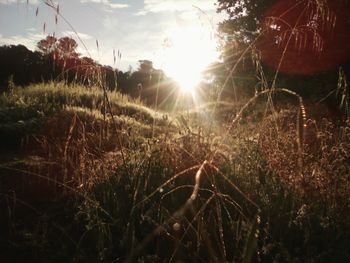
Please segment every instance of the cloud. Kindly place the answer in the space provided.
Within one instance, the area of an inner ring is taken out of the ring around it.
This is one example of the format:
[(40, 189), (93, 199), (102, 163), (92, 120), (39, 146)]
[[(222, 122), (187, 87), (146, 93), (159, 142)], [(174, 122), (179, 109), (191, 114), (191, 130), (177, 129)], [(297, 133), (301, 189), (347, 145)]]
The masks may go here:
[[(110, 0), (80, 0), (81, 3), (91, 3), (102, 4), (113, 9), (119, 9), (128, 8), (129, 6), (128, 4), (114, 3)], [(0, 0), (1, 1), (3, 0)]]
[(121, 4), (115, 3), (111, 3), (108, 5), (112, 8), (117, 9), (126, 8), (130, 6), (127, 4)]
[(46, 37), (46, 35), (39, 33), (29, 33), (29, 34), (25, 36), (21, 35), (17, 35), (9, 36), (6, 37), (2, 35), (0, 35), (0, 45), (17, 45), (21, 44), (27, 47), (28, 49), (35, 50), (36, 46), (36, 45), (39, 41), (40, 40)]
[(76, 37), (76, 35), (78, 35), (80, 39), (84, 40), (88, 40), (93, 38), (92, 36), (84, 33), (78, 32), (76, 33), (72, 31), (63, 31), (62, 34), (64, 36), (72, 37)]
[(214, 4), (217, 1), (213, 0), (144, 0), (144, 8), (135, 14), (138, 15), (145, 15), (149, 13), (155, 13), (167, 11), (188, 11), (192, 10), (196, 8), (199, 8), (204, 11), (213, 10), (217, 9), (216, 8)]
[(20, 3), (36, 4), (40, 3), (39, 2), (39, 0), (27, 0), (29, 1), (25, 0), (0, 0), (0, 6), (1, 4), (6, 5), (8, 5)]
[(37, 28), (31, 27), (29, 28), (27, 28), (26, 31), (31, 32), (37, 32)]

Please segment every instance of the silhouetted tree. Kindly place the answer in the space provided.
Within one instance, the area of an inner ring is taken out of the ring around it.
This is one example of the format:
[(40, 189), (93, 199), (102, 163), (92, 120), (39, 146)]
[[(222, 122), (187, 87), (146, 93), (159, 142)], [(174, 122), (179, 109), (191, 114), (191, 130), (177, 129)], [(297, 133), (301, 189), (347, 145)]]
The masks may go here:
[(29, 50), (23, 45), (12, 45), (8, 46), (0, 46), (0, 82), (3, 87), (7, 85), (7, 81), (10, 76), (12, 76), (13, 82), (17, 85), (26, 85), (32, 82), (36, 82), (41, 81), (46, 77), (47, 70), (47, 66), (40, 52), (33, 52)]
[(112, 90), (117, 89), (123, 93), (136, 97), (140, 95), (142, 99), (150, 105), (154, 106), (157, 98), (157, 106), (161, 105), (162, 101), (167, 98), (168, 104), (172, 99), (172, 92), (176, 87), (175, 83), (167, 78), (162, 70), (155, 69), (152, 62), (148, 60), (140, 60), (138, 69), (135, 71), (130, 70), (126, 72), (121, 71), (108, 66), (101, 65), (89, 57), (81, 57), (76, 51), (78, 46), (75, 40), (68, 37), (58, 38), (52, 36), (48, 36), (37, 43), (37, 51), (31, 51), (22, 45), (14, 46), (0, 46), (0, 86), (2, 91), (7, 86), (7, 82), (11, 78), (16, 85), (26, 85), (31, 83), (54, 80), (63, 80), (69, 83), (77, 83), (89, 86), (103, 83), (108, 89)]
[(278, 1), (276, 0), (218, 0), (218, 12), (224, 12), (228, 15), (228, 19), (226, 19), (219, 24), (219, 30), (225, 34), (225, 40), (226, 44), (232, 44), (232, 42), (242, 44), (248, 44), (255, 40), (258, 34), (261, 32), (262, 26), (261, 27), (262, 18), (269, 7)]
[(45, 39), (40, 40), (37, 44), (37, 47), (39, 50), (43, 55), (47, 55), (52, 54), (55, 50), (56, 52), (57, 46), (57, 41), (58, 41), (56, 37), (48, 35)]
[(78, 46), (77, 42), (72, 38), (68, 37), (63, 37), (59, 39), (58, 40), (57, 49), (58, 49), (60, 57), (63, 58), (76, 58), (80, 55), (76, 52), (76, 50)]
[(218, 7), (217, 11), (226, 13), (229, 17), (219, 24), (219, 32), (221, 39), (221, 50), (225, 72), (228, 79), (224, 79), (220, 76), (217, 76), (223, 86), (225, 82), (226, 84), (224, 93), (239, 94), (247, 94), (252, 95), (254, 92), (254, 87), (258, 81), (255, 77), (255, 65), (252, 59), (252, 53), (251, 51), (254, 45), (249, 48), (253, 43), (261, 31), (261, 21), (266, 11), (277, 0), (218, 0)]

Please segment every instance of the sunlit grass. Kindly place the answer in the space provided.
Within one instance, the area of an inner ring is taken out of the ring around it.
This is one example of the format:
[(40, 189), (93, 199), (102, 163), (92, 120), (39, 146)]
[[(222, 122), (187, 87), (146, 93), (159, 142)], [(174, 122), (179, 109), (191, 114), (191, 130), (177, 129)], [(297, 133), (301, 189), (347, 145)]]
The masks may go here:
[[(303, 222), (320, 217), (323, 221), (314, 224), (316, 229), (321, 226), (328, 215), (337, 215), (344, 205), (312, 190), (313, 183), (300, 184), (299, 177), (293, 176), (298, 182), (292, 189), (285, 178), (294, 172), (275, 161), (281, 159), (284, 164), (289, 163), (283, 158), (298, 155), (295, 129), (275, 134), (272, 116), (264, 119), (265, 105), (258, 102), (247, 107), (244, 101), (234, 104), (227, 101), (211, 102), (165, 114), (143, 106), (140, 102), (115, 92), (108, 93), (114, 118), (113, 122), (109, 111), (103, 112), (103, 92), (97, 88), (86, 89), (82, 87), (53, 83), (20, 88), (0, 97), (3, 103), (0, 110), (4, 125), (0, 126), (2, 131), (7, 124), (14, 132), (35, 117), (39, 122), (32, 123), (30, 133), (25, 133), (20, 136), (34, 135), (21, 143), (27, 155), (1, 164), (1, 170), (15, 190), (17, 195), (2, 193), (8, 200), (17, 199), (16, 209), (23, 209), (21, 201), (28, 202), (33, 206), (45, 196), (53, 211), (69, 219), (72, 227), (62, 225), (61, 217), (54, 217), (49, 221), (29, 212), (26, 221), (34, 223), (42, 219), (49, 225), (50, 231), (45, 237), (39, 235), (45, 228), (30, 228), (30, 223), (17, 227), (22, 232), (10, 237), (20, 246), (25, 247), (29, 244), (36, 244), (38, 239), (43, 240), (39, 247), (49, 250), (49, 262), (68, 256), (79, 262), (88, 258), (97, 261), (108, 261), (120, 257), (131, 262), (139, 258), (172, 260), (178, 257), (187, 260), (207, 258), (236, 259), (242, 261), (248, 257), (256, 257), (256, 250), (270, 249), (266, 257), (271, 258), (282, 251), (293, 249), (295, 237), (301, 245), (308, 232), (316, 230), (303, 227)], [(279, 147), (274, 138), (294, 146), (277, 155)], [(72, 200), (63, 212), (53, 201), (57, 199)], [(311, 206), (318, 211), (325, 207), (331, 211), (326, 215), (308, 212)], [(311, 160), (306, 171), (312, 174), (310, 168), (319, 163)], [(271, 224), (272, 229), (258, 234), (267, 224)], [(237, 115), (241, 116), (233, 128), (229, 128)], [(22, 200), (22, 191), (30, 195), (30, 199)], [(323, 165), (316, 178), (321, 178), (322, 169), (330, 169)], [(345, 142), (348, 135), (342, 132), (341, 142)], [(76, 252), (62, 253), (59, 247)], [(315, 203), (316, 196), (327, 203)], [(304, 255), (304, 244), (300, 246), (300, 255)], [(329, 141), (335, 140), (334, 146), (340, 145), (334, 136)], [(345, 224), (339, 217), (336, 224)], [(58, 235), (63, 228), (67, 235)], [(275, 111), (278, 116), (283, 116), (284, 112)], [(10, 139), (9, 132), (1, 138)], [(229, 135), (222, 132), (230, 129)], [(71, 244), (78, 241), (78, 247)], [(259, 244), (267, 239), (267, 244)], [(287, 128), (281, 125), (278, 130)]]
[[(20, 114), (30, 114), (30, 107), (39, 107), (36, 113), (39, 114), (46, 114), (45, 110), (63, 109), (68, 106), (75, 106), (84, 108), (88, 110), (93, 110), (103, 112), (104, 108), (104, 93), (99, 87), (91, 87), (89, 88), (77, 85), (73, 86), (66, 85), (63, 83), (53, 83), (49, 84), (38, 84), (29, 86), (29, 87), (16, 89), (13, 93), (1, 95), (2, 107), (0, 114), (4, 120), (7, 118), (11, 119), (21, 107), (23, 110)], [(163, 120), (163, 116), (162, 112), (154, 112), (151, 108), (147, 107), (138, 99), (134, 99), (118, 92), (108, 92), (107, 95), (111, 102), (111, 112), (105, 113), (116, 115), (129, 115), (136, 118), (140, 118), (147, 122), (152, 123), (153, 119), (159, 120), (161, 122)], [(21, 116), (18, 116), (14, 118), (19, 120)], [(43, 112), (40, 113), (40, 107)]]

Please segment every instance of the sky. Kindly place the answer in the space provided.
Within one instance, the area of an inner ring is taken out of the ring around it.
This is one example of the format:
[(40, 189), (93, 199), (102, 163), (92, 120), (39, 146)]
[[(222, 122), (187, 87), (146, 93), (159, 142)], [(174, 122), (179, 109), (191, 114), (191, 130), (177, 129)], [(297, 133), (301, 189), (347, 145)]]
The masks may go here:
[[(79, 45), (78, 52), (84, 56), (90, 54), (93, 59), (104, 65), (109, 65), (122, 70), (128, 70), (130, 65), (135, 70), (139, 60), (147, 59), (153, 61), (156, 68), (161, 68), (171, 72), (175, 72), (174, 68), (178, 67), (180, 63), (191, 59), (196, 61), (202, 66), (216, 59), (219, 55), (215, 35), (215, 30), (218, 22), (223, 20), (224, 15), (216, 13), (215, 0), (69, 0), (53, 1), (55, 5), (59, 4), (59, 13), (64, 17), (59, 17), (56, 25), (55, 18), (56, 11), (46, 5), (44, 0), (0, 0), (0, 45), (7, 44), (22, 44), (35, 51), (36, 43), (47, 35), (55, 33), (56, 37), (70, 36), (76, 39)], [(121, 59), (114, 63), (113, 56), (113, 50), (121, 52)], [(78, 34), (84, 45), (76, 38)], [(63, 20), (69, 21), (70, 26)], [(193, 61), (188, 66), (194, 65)]]

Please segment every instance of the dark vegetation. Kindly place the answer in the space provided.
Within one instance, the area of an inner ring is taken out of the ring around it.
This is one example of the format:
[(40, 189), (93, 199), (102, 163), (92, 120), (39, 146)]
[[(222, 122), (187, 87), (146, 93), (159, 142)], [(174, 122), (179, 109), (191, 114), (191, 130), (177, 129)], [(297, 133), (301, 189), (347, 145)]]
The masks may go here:
[[(154, 105), (155, 102), (156, 86), (160, 92), (158, 95), (160, 101), (168, 97), (167, 106), (171, 105), (173, 98), (168, 94), (173, 94), (178, 88), (174, 81), (166, 77), (163, 71), (153, 68), (153, 62), (146, 60), (139, 60), (139, 68), (135, 71), (132, 70), (125, 72), (115, 69), (110, 66), (105, 66), (100, 64), (88, 57), (83, 57), (76, 52), (78, 45), (74, 39), (69, 37), (63, 37), (58, 39), (53, 36), (47, 36), (46, 38), (38, 42), (36, 51), (31, 51), (22, 45), (0, 46), (0, 84), (1, 92), (5, 92), (10, 83), (19, 86), (24, 86), (36, 83), (58, 81), (63, 81), (68, 84), (78, 84), (88, 86), (93, 86), (102, 81), (107, 90), (117, 90), (123, 94), (127, 94), (135, 98), (140, 97), (149, 105)], [(116, 60), (121, 54), (119, 51), (114, 55)]]
[[(296, 72), (292, 64), (276, 66), (272, 57), (261, 49), (267, 42), (254, 44), (266, 24), (273, 29), (270, 19), (265, 22), (266, 14), (276, 14), (280, 7), (275, 1), (251, 1), (218, 0), (218, 9), (231, 15), (220, 26), (222, 41), (223, 61), (212, 64), (203, 74), (214, 81), (201, 84), (207, 100), (200, 105), (174, 108), (177, 92), (164, 103), (166, 96), (177, 88), (160, 70), (154, 69), (150, 61), (140, 61), (139, 69), (125, 73), (97, 63), (76, 53), (77, 44), (73, 39), (48, 37), (38, 43), (38, 51), (33, 52), (21, 45), (0, 47), (1, 80), (0, 111), (0, 262), (348, 262), (350, 258), (350, 128), (349, 115), (348, 60), (343, 60), (329, 70), (313, 68), (314, 73)], [(326, 12), (326, 24), (332, 22), (332, 11), (338, 7), (328, 1), (299, 1), (316, 12)], [(350, 8), (347, 1), (339, 1), (345, 10)], [(292, 25), (295, 14), (286, 20)], [(268, 32), (269, 37), (282, 32)], [(280, 1), (288, 6), (292, 1)], [(342, 15), (335, 12), (340, 22)]]

